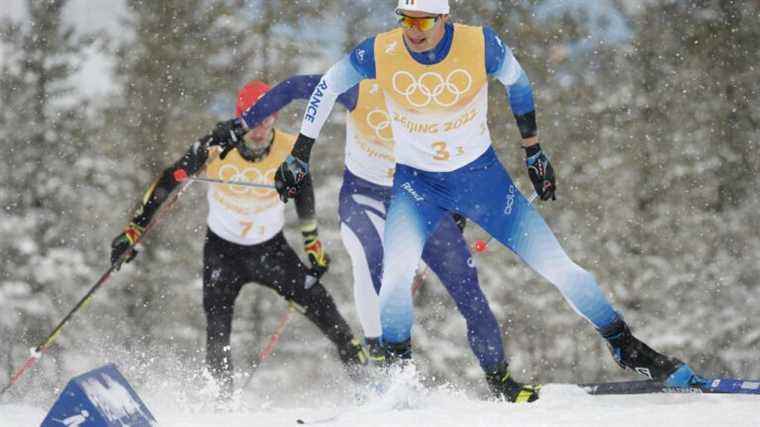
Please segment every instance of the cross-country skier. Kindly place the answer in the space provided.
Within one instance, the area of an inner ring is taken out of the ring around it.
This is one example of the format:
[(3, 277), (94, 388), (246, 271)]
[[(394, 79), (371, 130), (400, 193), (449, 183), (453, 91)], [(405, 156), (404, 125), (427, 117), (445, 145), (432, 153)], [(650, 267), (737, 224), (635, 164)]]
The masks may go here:
[[(337, 101), (347, 108), (345, 169), (339, 207), (342, 240), (352, 262), (354, 281), (354, 297), (371, 360), (384, 359), (385, 353), (380, 346), (381, 332), (378, 293), (380, 289), (383, 253), (382, 236), (391, 193), (392, 179), (395, 166), (393, 134), (383, 94), (378, 83), (372, 80), (365, 80), (338, 97)], [(464, 228), (464, 219), (444, 215), (422, 250), (422, 259), (439, 278), (450, 294), (466, 321), (469, 343), (482, 368), (487, 374), (497, 372), (506, 364), (500, 328), (479, 285), (476, 269), (459, 225)], [(321, 79), (321, 75), (297, 75), (289, 78), (274, 87), (250, 109), (243, 113), (242, 117), (248, 127), (254, 127), (295, 99), (308, 99)], [(398, 351), (408, 351), (409, 347), (405, 346)], [(533, 393), (524, 395), (528, 399)]]
[[(283, 236), (284, 206), (275, 190), (225, 185), (213, 185), (208, 188), (208, 227), (203, 256), (203, 305), (207, 321), (206, 363), (220, 385), (222, 398), (230, 397), (233, 388), (230, 337), (235, 300), (245, 284), (255, 282), (273, 289), (285, 299), (295, 304), (336, 346), (341, 360), (354, 378), (359, 374), (359, 366), (367, 363), (366, 353), (337, 309), (332, 297), (317, 279), (329, 268), (329, 259), (319, 239), (312, 186), (307, 177), (303, 190), (296, 199), (296, 207), (304, 240), (304, 249), (311, 263), (311, 269), (305, 266)], [(296, 138), (274, 128), (275, 117), (271, 116), (246, 133), (236, 120), (220, 123), (212, 134), (193, 144), (181, 159), (167, 169), (149, 188), (132, 220), (112, 243), (112, 262), (117, 264), (123, 255), (130, 261), (137, 253), (124, 254), (141, 234), (170, 193), (179, 185), (174, 172), (181, 169), (189, 175), (202, 174), (214, 179), (272, 184), (275, 170), (288, 155)], [(238, 115), (255, 103), (270, 87), (261, 81), (251, 81), (239, 93), (237, 104)], [(238, 149), (221, 158), (216, 153), (234, 146)]]
[[(557, 187), (553, 167), (538, 142), (533, 96), (529, 80), (510, 50), (492, 29), (450, 23), (448, 0), (399, 0), (396, 11), (401, 28), (369, 38), (354, 49), (326, 73), (310, 98), (299, 135), (291, 155), (278, 169), (275, 179), (278, 190), (285, 197), (294, 197), (308, 175), (311, 148), (339, 95), (364, 79), (376, 79), (383, 91), (392, 119), (397, 165), (394, 177), (391, 204), (386, 220), (382, 286), (380, 292), (383, 339), (389, 350), (400, 355), (409, 355), (413, 310), (410, 289), (415, 269), (426, 241), (442, 217), (458, 212), (474, 221), (523, 259), (528, 265), (558, 288), (573, 308), (591, 323), (607, 341), (615, 359), (620, 365), (672, 386), (684, 386), (699, 379), (687, 365), (676, 359), (658, 353), (633, 336), (620, 314), (613, 309), (591, 274), (574, 263), (567, 255), (541, 216), (518, 191), (492, 149), (487, 122), (488, 77), (492, 76), (506, 87), (510, 104), (520, 130), (530, 179), (542, 200), (554, 199)], [(525, 391), (511, 376), (506, 364), (489, 378), (492, 388), (502, 389), (510, 400), (515, 390)]]

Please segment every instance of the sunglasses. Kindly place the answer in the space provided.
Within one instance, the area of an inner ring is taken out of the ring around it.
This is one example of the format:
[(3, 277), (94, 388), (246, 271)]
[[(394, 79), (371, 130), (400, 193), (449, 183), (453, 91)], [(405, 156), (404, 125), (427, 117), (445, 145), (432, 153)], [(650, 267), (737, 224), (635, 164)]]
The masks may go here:
[(436, 24), (441, 16), (440, 15), (433, 17), (411, 17), (403, 15), (399, 15), (398, 21), (401, 27), (405, 29), (410, 29), (414, 27), (421, 31), (428, 31), (434, 28)]

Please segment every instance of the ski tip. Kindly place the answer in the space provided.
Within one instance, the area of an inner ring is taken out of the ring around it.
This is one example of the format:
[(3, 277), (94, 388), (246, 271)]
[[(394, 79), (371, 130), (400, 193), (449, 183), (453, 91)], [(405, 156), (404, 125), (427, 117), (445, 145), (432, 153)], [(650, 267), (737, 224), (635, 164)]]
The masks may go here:
[(305, 421), (301, 419), (297, 419), (296, 422), (297, 424), (302, 425), (307, 423)]
[(488, 247), (488, 245), (484, 240), (480, 239), (475, 242), (474, 247), (476, 252), (481, 253), (486, 251)]
[(186, 171), (181, 168), (174, 170), (173, 175), (175, 181), (179, 182), (183, 182), (187, 180), (188, 179), (188, 175)]

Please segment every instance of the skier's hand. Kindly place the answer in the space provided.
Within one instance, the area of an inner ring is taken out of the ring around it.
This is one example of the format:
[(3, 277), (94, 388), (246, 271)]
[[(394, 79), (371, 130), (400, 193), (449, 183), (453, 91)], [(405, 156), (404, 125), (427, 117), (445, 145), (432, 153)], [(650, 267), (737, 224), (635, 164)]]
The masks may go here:
[(304, 250), (311, 264), (311, 272), (314, 277), (319, 278), (328, 271), (330, 263), (330, 258), (325, 251), (321, 241), (319, 238), (316, 226), (313, 230), (301, 232), (304, 238)]
[(224, 159), (228, 153), (242, 143), (243, 137), (248, 130), (244, 125), (241, 119), (237, 118), (217, 123), (213, 131), (202, 139), (205, 141), (206, 147), (217, 146), (221, 148), (221, 153), (220, 158)]
[(128, 263), (137, 256), (138, 252), (134, 246), (144, 231), (144, 229), (138, 225), (130, 222), (125, 228), (123, 232), (114, 238), (111, 244), (111, 264), (115, 267), (117, 272), (120, 268), (122, 263)]
[(286, 204), (289, 198), (294, 198), (300, 191), (302, 183), (309, 172), (309, 161), (311, 149), (315, 140), (302, 134), (299, 134), (291, 152), (291, 153), (276, 171), (274, 180), (276, 189), (282, 201)]
[(556, 200), (556, 180), (553, 168), (548, 158), (541, 149), (540, 144), (535, 144), (525, 148), (527, 157), (526, 162), (529, 175), (536, 192), (541, 199), (545, 201), (550, 200)]
[(289, 155), (284, 162), (280, 165), (275, 174), (274, 180), (276, 189), (281, 200), (285, 203), (291, 198), (295, 198), (300, 191), (302, 183), (309, 172), (309, 164), (291, 155)]

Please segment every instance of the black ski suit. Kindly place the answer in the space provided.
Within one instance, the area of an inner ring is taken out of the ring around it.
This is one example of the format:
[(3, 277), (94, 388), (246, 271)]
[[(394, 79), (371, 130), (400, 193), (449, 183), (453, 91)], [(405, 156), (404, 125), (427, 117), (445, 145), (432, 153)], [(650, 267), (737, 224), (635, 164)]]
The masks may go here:
[[(227, 241), (208, 229), (203, 254), (203, 305), (207, 321), (207, 336), (206, 361), (209, 369), (222, 388), (222, 396), (229, 396), (232, 391), (232, 351), (230, 345), (230, 335), (236, 298), (245, 284), (254, 282), (272, 289), (284, 298), (296, 304), (298, 309), (322, 331), (337, 347), (341, 360), (348, 366), (355, 362), (357, 348), (350, 328), (339, 312), (331, 296), (319, 281), (307, 287), (306, 277), (310, 270), (303, 264), (297, 254), (285, 239), (281, 231), (267, 241), (247, 246)], [(194, 143), (181, 159), (165, 170), (149, 189), (132, 223), (145, 227), (178, 184), (174, 174), (176, 170), (183, 169), (190, 176), (201, 173), (210, 154), (201, 142)], [(315, 211), (314, 193), (310, 178), (309, 177), (295, 202), (298, 215), (302, 221), (313, 220)]]

